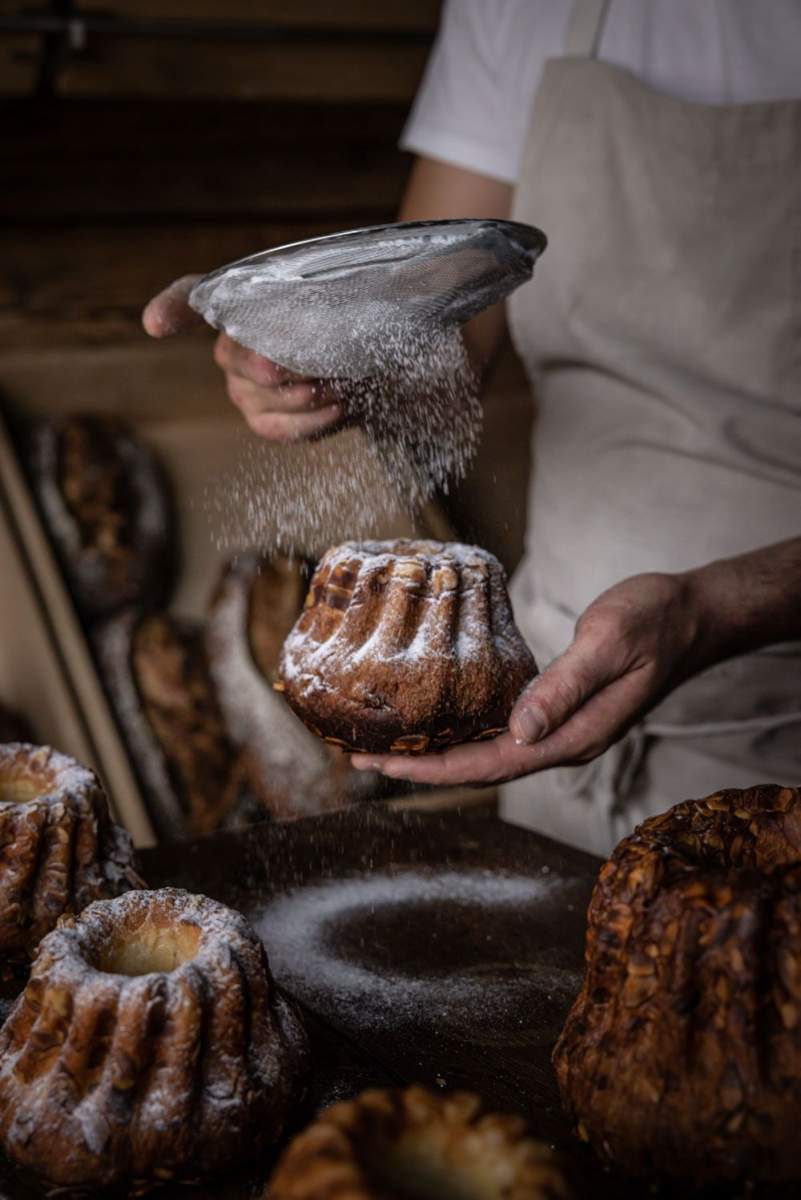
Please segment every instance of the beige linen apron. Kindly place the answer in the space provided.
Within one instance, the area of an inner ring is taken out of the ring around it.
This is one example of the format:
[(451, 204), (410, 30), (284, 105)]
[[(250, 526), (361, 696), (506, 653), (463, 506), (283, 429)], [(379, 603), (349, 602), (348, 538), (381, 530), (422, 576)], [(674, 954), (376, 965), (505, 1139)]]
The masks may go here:
[[(534, 277), (509, 304), (512, 333), (536, 392), (538, 406), (526, 554), (512, 588), (517, 619), (542, 666), (568, 647), (577, 617), (600, 592), (628, 576), (652, 570), (678, 572), (801, 534), (801, 101), (717, 107), (684, 102), (654, 91), (629, 73), (593, 59), (603, 4), (578, 1), (574, 9), (567, 57), (548, 61), (534, 102), (513, 216), (546, 229), (550, 243)], [(638, 727), (596, 761), (584, 767), (557, 769), (515, 781), (502, 790), (505, 817), (603, 854), (641, 819), (684, 798), (758, 782), (801, 783), (801, 644), (776, 646), (722, 663), (680, 686)]]

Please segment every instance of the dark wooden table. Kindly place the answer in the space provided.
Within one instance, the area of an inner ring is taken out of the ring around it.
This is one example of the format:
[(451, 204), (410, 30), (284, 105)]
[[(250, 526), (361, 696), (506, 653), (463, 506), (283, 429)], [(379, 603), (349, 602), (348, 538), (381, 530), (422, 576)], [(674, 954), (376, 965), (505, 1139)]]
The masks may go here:
[[(550, 1061), (551, 1048), (580, 982), (585, 912), (599, 860), (480, 813), (400, 813), (375, 805), (280, 826), (271, 825), (158, 848), (142, 855), (144, 875), (153, 886), (173, 885), (208, 894), (246, 913), (264, 939), (276, 979), (305, 1009), (314, 1051), (314, 1071), (301, 1125), (318, 1106), (368, 1087), (419, 1081), (435, 1089), (469, 1088), (480, 1093), (494, 1109), (524, 1113), (534, 1132), (565, 1149), (583, 1177), (582, 1194), (604, 1197), (642, 1196), (643, 1189), (604, 1172), (572, 1136), (560, 1108)], [(243, 1199), (255, 1195), (271, 1164), (266, 1161), (222, 1182), (161, 1189), (159, 1197)], [(0, 1177), (0, 1197), (16, 1200), (37, 1195), (7, 1169)]]

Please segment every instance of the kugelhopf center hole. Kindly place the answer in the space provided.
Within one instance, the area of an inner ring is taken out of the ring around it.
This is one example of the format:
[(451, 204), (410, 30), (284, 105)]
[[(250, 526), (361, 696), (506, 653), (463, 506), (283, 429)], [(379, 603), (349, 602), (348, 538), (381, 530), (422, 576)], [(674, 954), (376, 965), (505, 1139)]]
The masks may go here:
[(48, 780), (33, 780), (28, 776), (17, 777), (11, 776), (0, 777), (0, 804), (8, 805), (28, 803), (40, 796), (47, 794), (51, 788)]
[(197, 926), (186, 924), (175, 926), (160, 925), (154, 922), (147, 922), (134, 930), (122, 933), (106, 947), (99, 957), (98, 967), (107, 973), (130, 976), (140, 976), (156, 972), (171, 972), (194, 958), (198, 950), (201, 932)]
[(408, 1137), (394, 1146), (383, 1146), (380, 1153), (369, 1153), (364, 1160), (365, 1173), (381, 1194), (402, 1200), (498, 1200), (504, 1189), (486, 1164), (471, 1160), (458, 1164), (434, 1144), (421, 1144)]

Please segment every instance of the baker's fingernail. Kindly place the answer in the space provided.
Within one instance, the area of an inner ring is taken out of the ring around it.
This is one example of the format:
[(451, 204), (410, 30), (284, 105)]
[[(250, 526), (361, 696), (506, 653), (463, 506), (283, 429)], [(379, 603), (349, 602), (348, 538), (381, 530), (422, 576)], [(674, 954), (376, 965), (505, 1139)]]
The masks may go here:
[(377, 771), (381, 769), (381, 764), (377, 761), (368, 759), (362, 756), (352, 756), (351, 763), (354, 768), (361, 771), (372, 770)]
[(406, 756), (396, 755), (392, 755), (378, 766), (382, 774), (387, 777), (403, 779), (407, 777), (408, 765), (408, 761)]
[(511, 723), (511, 731), (517, 745), (530, 745), (539, 740), (545, 732), (545, 723), (541, 714), (532, 708), (526, 707), (517, 713)]

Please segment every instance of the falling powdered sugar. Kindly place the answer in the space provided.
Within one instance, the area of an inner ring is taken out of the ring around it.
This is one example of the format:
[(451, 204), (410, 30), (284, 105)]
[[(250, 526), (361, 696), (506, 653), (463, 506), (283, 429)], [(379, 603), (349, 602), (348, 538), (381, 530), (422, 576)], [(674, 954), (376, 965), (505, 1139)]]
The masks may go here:
[(381, 365), (367, 378), (332, 377), (325, 380), (326, 396), (339, 404), (347, 430), (312, 442), (276, 445), (248, 436), (236, 470), (210, 483), (205, 500), (219, 546), (229, 549), (256, 542), (266, 551), (315, 556), (342, 537), (363, 538), (386, 532), (391, 523), (415, 518), (426, 502), (464, 477), (480, 440), (481, 416), (477, 378), (470, 365), (459, 327), (384, 317), (377, 325), (374, 312), (361, 336), (381, 344)]

